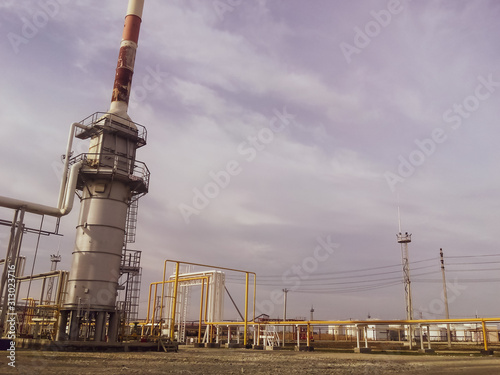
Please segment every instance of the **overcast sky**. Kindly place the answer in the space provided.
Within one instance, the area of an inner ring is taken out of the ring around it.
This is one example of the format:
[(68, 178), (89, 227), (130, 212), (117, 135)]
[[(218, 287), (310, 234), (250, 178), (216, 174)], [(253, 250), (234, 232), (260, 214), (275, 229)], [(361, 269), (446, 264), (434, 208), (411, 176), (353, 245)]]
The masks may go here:
[[(499, 255), (498, 232), (500, 199), (498, 114), (500, 110), (500, 51), (498, 47), (500, 2), (492, 0), (403, 1), (277, 0), (174, 0), (145, 2), (129, 115), (148, 129), (148, 145), (138, 150), (138, 159), (146, 163), (151, 171), (150, 193), (140, 200), (136, 248), (142, 250), (143, 284), (141, 301), (146, 301), (148, 283), (160, 280), (164, 258), (256, 271), (258, 284), (258, 311), (282, 317), (282, 288), (289, 288), (287, 317), (307, 317), (312, 304), (317, 319), (380, 318), (405, 318), (400, 248), (397, 242), (399, 196), (402, 230), (413, 234), (409, 247), (415, 317), (444, 317), (438, 248), (443, 248), (447, 259), (451, 317), (499, 316), (498, 277), (500, 257), (482, 255)], [(96, 112), (108, 110), (127, 1), (19, 0), (0, 3), (0, 82), (1, 164), (0, 195), (46, 204), (56, 205), (60, 180), (61, 156), (65, 150), (70, 124)], [(61, 222), (62, 237), (43, 237), (39, 245), (35, 273), (49, 269), (49, 255), (59, 250), (63, 258), (60, 268), (69, 269), (79, 206)], [(30, 270), (37, 236), (26, 234), (23, 249)], [(242, 285), (228, 274), (228, 288), (242, 309)], [(0, 228), (2, 250), (7, 245), (7, 228)], [(85, 152), (89, 144), (75, 142), (75, 153)], [(41, 218), (29, 214), (28, 223), (37, 228)], [(2, 208), (0, 218), (10, 220), (14, 212)], [(225, 318), (238, 318), (230, 305)], [(53, 229), (53, 220), (46, 218), (45, 229)]]

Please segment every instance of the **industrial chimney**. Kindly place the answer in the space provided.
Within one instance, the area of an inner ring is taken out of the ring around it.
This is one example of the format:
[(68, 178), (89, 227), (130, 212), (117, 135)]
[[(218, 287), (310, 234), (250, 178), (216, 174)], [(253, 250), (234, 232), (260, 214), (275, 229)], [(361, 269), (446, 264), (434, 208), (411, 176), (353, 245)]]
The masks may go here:
[[(144, 0), (130, 0), (125, 20), (110, 108), (107, 113), (96, 113), (81, 122), (83, 126), (78, 128), (76, 137), (82, 139), (90, 139), (89, 153), (79, 155), (70, 160), (70, 164), (83, 163), (78, 176), (77, 189), (80, 190), (81, 206), (76, 232), (75, 244), (67, 288), (68, 294), (61, 310), (57, 340), (78, 340), (84, 323), (91, 328), (89, 337), (93, 337), (93, 341), (103, 341), (107, 335), (109, 341), (116, 341), (121, 312), (116, 309), (116, 301), (121, 260), (125, 241), (127, 213), (131, 205), (141, 196), (148, 192), (149, 180), (149, 172), (146, 165), (136, 160), (136, 150), (146, 144), (146, 128), (133, 122), (127, 112)], [(69, 323), (69, 338), (66, 333)]]

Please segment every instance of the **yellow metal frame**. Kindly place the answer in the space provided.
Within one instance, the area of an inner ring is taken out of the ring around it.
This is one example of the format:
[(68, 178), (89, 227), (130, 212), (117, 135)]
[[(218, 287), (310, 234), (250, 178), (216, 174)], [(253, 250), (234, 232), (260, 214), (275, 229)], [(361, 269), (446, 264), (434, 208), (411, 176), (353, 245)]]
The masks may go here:
[[(173, 280), (168, 280), (164, 282), (160, 281), (161, 282), (154, 282), (150, 284), (149, 290), (148, 303), (147, 316), (146, 320), (143, 324), (142, 331), (142, 335), (144, 335), (144, 330), (147, 324), (149, 324), (150, 315), (151, 311), (151, 326), (153, 330), (155, 321), (154, 320), (156, 309), (155, 303), (157, 295), (157, 289), (159, 284), (172, 283), (175, 281)], [(200, 305), (200, 330), (201, 328), (202, 315), (203, 307), (203, 298), (204, 294), (203, 290), (206, 280), (208, 286), (209, 276), (199, 276), (197, 277), (181, 278), (179, 282), (198, 280), (202, 280), (202, 288), (201, 295), (202, 301)], [(152, 312), (151, 310), (151, 297), (153, 284), (155, 287), (153, 302), (153, 307)], [(207, 288), (207, 295), (208, 293), (208, 287)], [(162, 309), (159, 310), (162, 311)]]
[[(486, 322), (500, 322), (500, 318), (425, 319), (415, 320), (363, 320), (357, 321), (351, 320), (347, 321), (337, 320), (289, 321), (275, 321), (255, 322), (256, 290), (256, 275), (254, 272), (217, 266), (168, 259), (164, 261), (163, 281), (151, 283), (149, 292), (148, 307), (148, 316), (145, 324), (148, 324), (149, 320), (152, 286), (155, 285), (155, 294), (154, 301), (156, 300), (157, 292), (157, 285), (162, 284), (161, 299), (160, 316), (163, 316), (163, 303), (165, 296), (165, 284), (173, 282), (174, 286), (172, 309), (172, 321), (170, 331), (170, 337), (173, 338), (175, 330), (175, 315), (179, 282), (194, 280), (202, 280), (200, 303), (198, 342), (201, 342), (201, 330), (202, 322), (207, 325), (210, 333), (209, 338), (211, 343), (213, 328), (222, 325), (244, 326), (244, 345), (247, 345), (248, 341), (247, 332), (249, 322), (257, 326), (257, 332), (261, 330), (261, 325), (303, 326), (307, 326), (307, 345), (310, 346), (310, 338), (311, 326), (320, 325), (379, 325), (377, 324), (392, 325), (444, 324), (457, 323), (481, 323), (483, 332), (484, 350), (488, 351), (488, 344)], [(245, 314), (243, 322), (207, 322), (209, 283), (210, 276), (201, 276), (183, 279), (179, 277), (179, 268), (180, 264), (190, 265), (224, 270), (236, 272), (245, 273)], [(254, 277), (253, 294), (253, 319), (248, 321), (249, 277), (251, 273)], [(175, 262), (175, 275), (174, 280), (166, 280), (166, 271), (168, 262)], [(154, 324), (154, 320), (155, 306), (152, 317), (152, 328)], [(160, 319), (159, 326), (161, 335), (162, 322)], [(257, 342), (259, 345), (260, 339), (259, 334), (257, 337)], [(205, 306), (205, 314), (203, 314), (203, 303)]]
[[(195, 280), (202, 280), (202, 284), (200, 302), (200, 317), (198, 337), (198, 341), (201, 342), (201, 333), (202, 317), (204, 322), (212, 333), (213, 326), (223, 322), (207, 322), (208, 299), (210, 275), (187, 278), (179, 278), (179, 265), (183, 264), (211, 268), (236, 272), (245, 273), (245, 307), (244, 322), (238, 322), (245, 326), (244, 333), (244, 345), (247, 345), (247, 333), (248, 323), (255, 322), (256, 294), (256, 273), (249, 271), (196, 263), (173, 260), (164, 260), (163, 280), (158, 282), (151, 283), (149, 291), (147, 317), (146, 321), (143, 326), (142, 332), (143, 336), (145, 327), (149, 322), (151, 308), (151, 296), (153, 284), (155, 286), (154, 298), (153, 301), (156, 301), (158, 284), (162, 284), (161, 295), (160, 316), (163, 316), (163, 303), (165, 296), (165, 284), (174, 282), (174, 287), (172, 299), (172, 308), (171, 312), (172, 320), (170, 330), (170, 336), (172, 340), (175, 332), (175, 314), (177, 302), (178, 288), (179, 282)], [(250, 322), (248, 319), (249, 297), (249, 276), (253, 274), (253, 318)], [(168, 262), (175, 262), (175, 275), (174, 280), (166, 280), (166, 271)], [(154, 328), (154, 317), (156, 310), (156, 306), (153, 306), (153, 310), (151, 316), (151, 327)], [(163, 323), (160, 318), (159, 327), (160, 335)], [(203, 304), (205, 304), (205, 312), (203, 315)], [(206, 280), (206, 292), (204, 292), (205, 282)], [(212, 336), (210, 333), (210, 340)]]

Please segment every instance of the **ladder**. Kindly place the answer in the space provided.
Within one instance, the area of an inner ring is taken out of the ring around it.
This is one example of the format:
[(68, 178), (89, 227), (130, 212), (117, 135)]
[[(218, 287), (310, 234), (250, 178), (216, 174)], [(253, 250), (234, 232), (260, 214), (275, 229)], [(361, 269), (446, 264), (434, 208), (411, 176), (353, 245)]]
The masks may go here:
[(126, 224), (126, 228), (125, 243), (134, 243), (136, 234), (137, 223), (138, 211), (138, 199), (136, 199), (131, 201), (128, 207)]

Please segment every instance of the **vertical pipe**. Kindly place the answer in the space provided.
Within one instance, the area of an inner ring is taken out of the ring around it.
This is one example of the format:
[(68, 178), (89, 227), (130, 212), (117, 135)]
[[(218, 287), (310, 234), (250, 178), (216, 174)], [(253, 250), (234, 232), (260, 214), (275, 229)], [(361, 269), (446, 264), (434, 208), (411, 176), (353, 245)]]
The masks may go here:
[(247, 343), (247, 336), (248, 316), (248, 296), (249, 278), (249, 274), (250, 273), (246, 272), (246, 277), (245, 296), (245, 310), (244, 335), (244, 344), (246, 347)]
[(69, 340), (71, 341), (75, 341), (78, 339), (79, 331), (79, 320), (80, 320), (77, 313), (77, 310), (72, 310), (71, 313), (70, 323)]
[[(158, 284), (155, 284), (155, 288), (153, 300), (153, 308), (151, 320), (151, 333), (153, 336), (154, 323), (155, 325), (156, 309), (157, 291), (158, 287), (157, 289)], [(161, 329), (162, 316), (161, 311), (160, 313), (159, 325), (160, 331)], [(163, 298), (162, 301), (160, 302), (160, 312), (162, 309), (163, 303)]]
[(359, 328), (357, 324), (356, 326), (356, 334), (357, 344), (357, 348), (360, 348), (360, 339)]
[(198, 339), (198, 343), (202, 342), (201, 341), (202, 320), (203, 316), (203, 309), (204, 291), (204, 287), (205, 279), (202, 279), (201, 291), (200, 304), (199, 322)]
[(253, 298), (253, 317), (252, 321), (255, 322), (255, 318), (256, 300), (256, 274), (254, 272), (254, 281)]
[(310, 325), (308, 322), (307, 327), (307, 346), (309, 349), (310, 345)]
[(366, 324), (364, 327), (364, 336), (365, 344), (365, 348), (368, 348), (368, 340), (367, 336), (368, 328)]
[(178, 286), (179, 274), (179, 262), (176, 262), (175, 274), (174, 285), (173, 295), (172, 302), (172, 314), (171, 318), (170, 335), (170, 339), (174, 342), (175, 324), (175, 317), (176, 311)]
[(66, 333), (66, 329), (69, 311), (68, 310), (64, 310), (60, 312), (59, 321), (59, 325), (57, 330), (56, 341), (61, 341), (65, 340)]
[[(45, 290), (46, 278), (43, 278), (42, 281), (42, 285), (40, 295), (40, 303), (38, 304), (42, 305), (44, 304), (43, 301), (43, 295)], [(46, 302), (49, 303), (50, 303), (50, 301)]]
[(108, 337), (108, 342), (116, 342), (118, 337), (120, 318), (120, 312), (117, 311), (109, 314)]
[[(10, 252), (11, 254), (11, 248), (15, 239), (16, 229), (16, 225), (19, 212), (19, 208), (15, 210), (13, 221), (12, 219), (11, 231), (7, 248), (3, 270), (2, 277), (0, 284), (0, 295), (3, 296), (4, 289), (7, 278), (9, 262)], [(2, 311), (6, 311), (7, 299), (8, 298), (3, 298), (4, 303), (2, 307)], [(3, 317), (2, 320), (2, 324), (0, 329), (3, 329)]]
[(487, 332), (485, 322), (486, 321), (482, 320), (482, 328), (483, 334), (484, 350), (487, 351), (488, 351)]
[(260, 324), (258, 324), (257, 327), (257, 346), (260, 346)]
[(210, 283), (208, 278), (207, 280), (206, 291), (205, 304), (205, 308), (204, 321), (207, 322), (208, 303), (209, 297), (209, 285)]
[(100, 342), (103, 341), (105, 322), (106, 324), (106, 312), (101, 311), (96, 313), (95, 328), (94, 341)]
[(296, 325), (297, 341), (297, 348), (300, 348), (300, 326), (298, 325)]
[[(6, 287), (7, 276), (9, 272), (9, 267), (16, 264), (22, 238), (22, 233), (24, 218), (25, 208), (23, 207), (16, 210), (11, 228), (11, 234), (5, 259), (4, 268), (4, 272), (2, 276), (2, 281), (0, 291), (1, 295), (3, 295), (3, 301), (0, 319), (0, 336), (3, 334), (4, 330), (5, 321), (9, 299), (9, 293), (7, 285)], [(17, 306), (17, 296), (20, 289), (19, 284), (17, 284), (16, 301), (15, 300)], [(20, 210), (19, 221), (17, 221), (19, 212)]]
[[(153, 284), (150, 284), (148, 296), (148, 304), (146, 320), (146, 325), (149, 321), (150, 313), (151, 295), (152, 289)], [(145, 335), (144, 334), (145, 325), (143, 325), (141, 332), (141, 336)]]
[(431, 326), (427, 325), (427, 339), (428, 347), (429, 351), (431, 349), (430, 334), (430, 327)]
[(420, 338), (421, 350), (424, 351), (424, 346), (423, 331), (422, 326), (420, 323), (419, 326)]
[[(163, 273), (162, 288), (161, 294), (160, 313), (160, 320), (159, 324), (160, 332), (161, 332), (162, 325), (163, 309), (164, 297), (164, 293), (166, 277), (166, 272), (167, 260), (165, 260), (164, 265)], [(156, 298), (155, 296), (155, 302), (154, 302), (156, 305)], [(153, 329), (153, 324), (152, 327)]]

